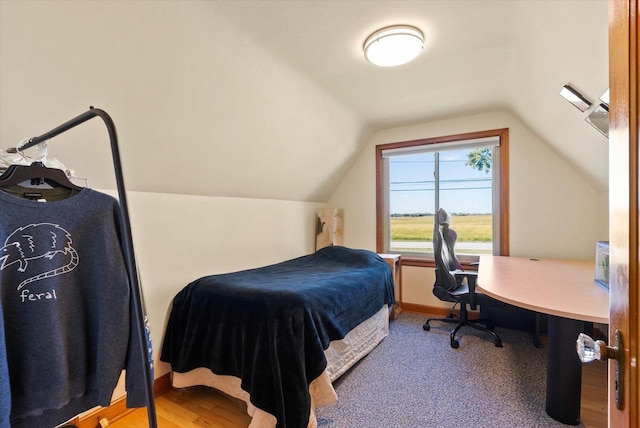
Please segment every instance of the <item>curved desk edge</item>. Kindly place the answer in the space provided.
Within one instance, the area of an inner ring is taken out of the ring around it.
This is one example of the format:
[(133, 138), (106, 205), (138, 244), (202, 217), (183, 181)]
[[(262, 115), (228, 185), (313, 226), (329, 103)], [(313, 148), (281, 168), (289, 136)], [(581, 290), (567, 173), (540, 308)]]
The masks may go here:
[(547, 259), (535, 259), (501, 256), (484, 256), (480, 257), (477, 286), (480, 292), (506, 303), (543, 313), (572, 319), (609, 324), (609, 293), (594, 282), (595, 266), (594, 261)]

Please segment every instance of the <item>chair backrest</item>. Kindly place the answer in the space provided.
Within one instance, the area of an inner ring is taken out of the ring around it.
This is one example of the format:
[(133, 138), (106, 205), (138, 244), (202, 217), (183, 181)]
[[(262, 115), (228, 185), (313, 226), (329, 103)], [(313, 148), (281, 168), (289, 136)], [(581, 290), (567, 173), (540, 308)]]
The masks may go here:
[(437, 213), (434, 221), (433, 242), (436, 267), (436, 285), (443, 288), (448, 291), (456, 290), (461, 284), (451, 272), (463, 268), (455, 255), (454, 248), (457, 237), (456, 232), (449, 228), (451, 217), (444, 209), (440, 208)]

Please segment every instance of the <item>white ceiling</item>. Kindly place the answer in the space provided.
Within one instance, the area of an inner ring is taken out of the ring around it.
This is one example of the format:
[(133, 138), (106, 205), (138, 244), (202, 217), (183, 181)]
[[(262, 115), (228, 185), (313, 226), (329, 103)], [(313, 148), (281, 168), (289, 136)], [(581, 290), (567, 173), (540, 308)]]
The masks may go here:
[[(486, 112), (508, 112), (518, 118), (602, 193), (608, 190), (608, 140), (583, 120), (586, 116), (560, 97), (559, 91), (567, 82), (594, 102), (608, 88), (607, 2), (603, 0), (520, 0), (376, 1), (325, 0), (247, 1), (110, 1), (90, 2), (1, 0), (0, 9), (0, 145), (9, 147), (32, 133), (43, 132), (84, 111), (91, 104), (109, 111), (117, 124), (128, 190), (326, 202), (374, 131)], [(364, 61), (362, 46), (366, 37), (380, 27), (403, 23), (418, 27), (427, 35), (423, 54), (413, 62), (396, 68), (378, 68)], [(113, 180), (108, 148), (71, 143), (72, 138), (84, 142), (104, 137), (104, 131), (98, 124), (65, 134), (50, 152), (90, 180), (92, 187), (108, 188)]]
[[(437, 119), (495, 110), (507, 110), (515, 114), (533, 131), (587, 178), (598, 190), (606, 190), (608, 185), (608, 148), (606, 138), (584, 121), (585, 115), (559, 96), (560, 90), (567, 82), (596, 104), (600, 95), (608, 88), (608, 69), (607, 2), (603, 0), (538, 1), (526, 0), (474, 1), (239, 1), (218, 3), (216, 9), (254, 40), (315, 81), (343, 105), (354, 112), (370, 131)], [(380, 28), (396, 24), (406, 24), (418, 27), (426, 34), (424, 53), (414, 62), (397, 68), (376, 68), (363, 59), (362, 44), (369, 34)]]

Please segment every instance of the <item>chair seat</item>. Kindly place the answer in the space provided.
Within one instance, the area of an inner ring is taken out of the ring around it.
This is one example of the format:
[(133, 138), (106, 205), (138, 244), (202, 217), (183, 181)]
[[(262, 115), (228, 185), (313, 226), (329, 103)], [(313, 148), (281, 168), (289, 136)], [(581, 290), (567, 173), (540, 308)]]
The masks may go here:
[(464, 284), (452, 291), (447, 292), (453, 296), (463, 296), (469, 294), (469, 286), (466, 284)]

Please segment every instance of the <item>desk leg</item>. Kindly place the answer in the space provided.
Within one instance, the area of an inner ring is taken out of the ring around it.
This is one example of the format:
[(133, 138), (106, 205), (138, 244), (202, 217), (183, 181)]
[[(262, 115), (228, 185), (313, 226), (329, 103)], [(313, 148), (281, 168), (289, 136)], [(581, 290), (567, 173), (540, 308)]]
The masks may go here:
[(584, 322), (550, 315), (549, 320), (547, 363), (546, 408), (547, 414), (557, 421), (571, 425), (578, 425), (580, 421), (581, 383), (582, 364), (576, 354), (576, 341), (578, 334), (584, 330)]

